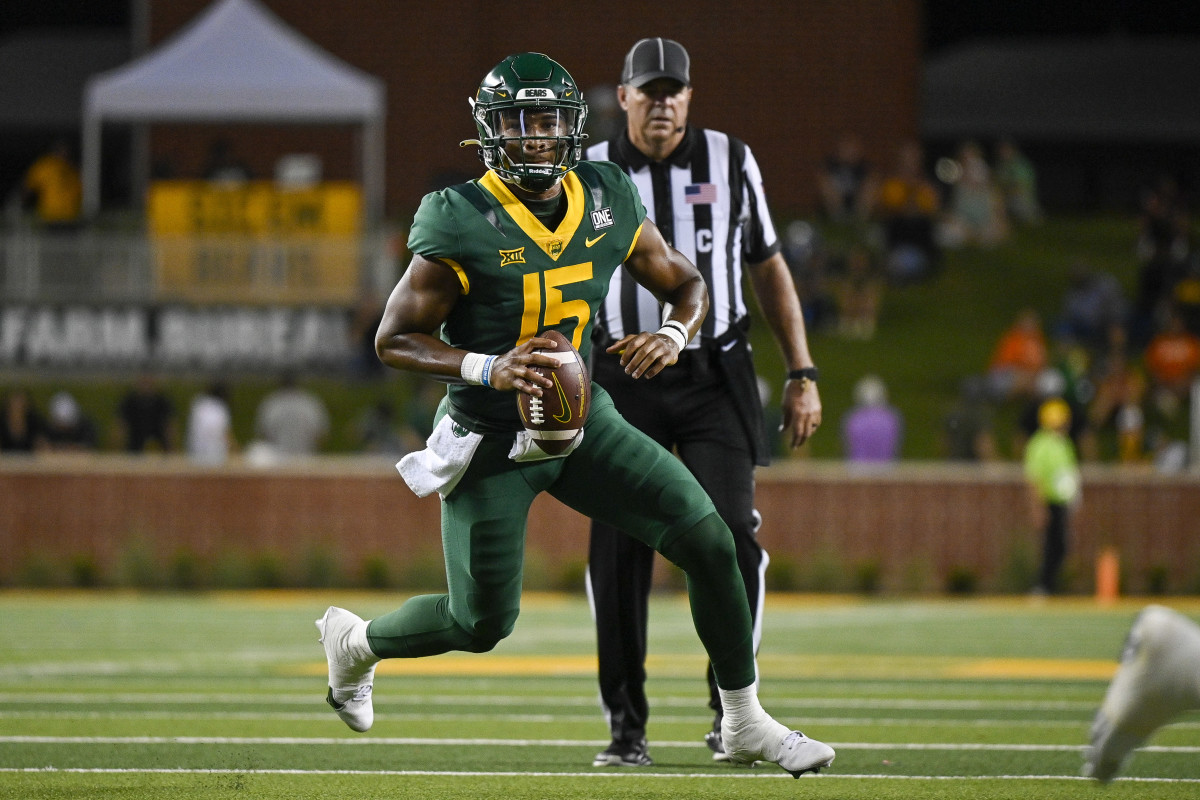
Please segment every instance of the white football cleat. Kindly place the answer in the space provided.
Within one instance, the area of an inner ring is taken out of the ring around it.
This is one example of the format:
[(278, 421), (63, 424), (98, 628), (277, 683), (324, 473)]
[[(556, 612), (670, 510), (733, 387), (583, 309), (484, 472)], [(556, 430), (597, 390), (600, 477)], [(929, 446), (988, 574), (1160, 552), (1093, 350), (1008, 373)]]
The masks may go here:
[(817, 772), (833, 763), (835, 752), (833, 748), (821, 742), (809, 738), (799, 731), (790, 730), (762, 711), (753, 721), (734, 730), (729, 724), (727, 716), (722, 721), (721, 740), (728, 759), (734, 763), (749, 764), (759, 761), (775, 763), (798, 779), (805, 772)]
[(326, 701), (352, 730), (364, 732), (370, 729), (373, 723), (372, 691), (375, 668), (379, 660), (370, 650), (365, 638), (366, 622), (351, 612), (332, 606), (315, 623), (320, 633), (319, 641), (324, 645), (328, 663), (329, 685)]
[(1152, 605), (1144, 609), (1134, 622), (1126, 641), (1119, 666), (1091, 728), (1091, 742), (1085, 753), (1084, 775), (1105, 782), (1111, 781), (1125, 765), (1132, 751), (1141, 745), (1159, 728), (1180, 712), (1200, 707), (1200, 627), (1183, 615), (1161, 606)]

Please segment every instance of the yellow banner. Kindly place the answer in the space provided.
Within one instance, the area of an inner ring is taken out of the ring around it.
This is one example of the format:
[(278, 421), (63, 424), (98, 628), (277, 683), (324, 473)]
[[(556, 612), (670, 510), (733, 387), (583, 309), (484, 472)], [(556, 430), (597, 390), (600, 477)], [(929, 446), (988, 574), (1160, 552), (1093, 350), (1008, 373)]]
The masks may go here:
[(155, 245), (158, 299), (201, 302), (338, 303), (353, 301), (358, 287), (362, 204), (361, 188), (349, 182), (330, 182), (303, 189), (283, 189), (266, 180), (227, 185), (202, 181), (163, 181), (152, 184), (148, 199), (148, 226)]

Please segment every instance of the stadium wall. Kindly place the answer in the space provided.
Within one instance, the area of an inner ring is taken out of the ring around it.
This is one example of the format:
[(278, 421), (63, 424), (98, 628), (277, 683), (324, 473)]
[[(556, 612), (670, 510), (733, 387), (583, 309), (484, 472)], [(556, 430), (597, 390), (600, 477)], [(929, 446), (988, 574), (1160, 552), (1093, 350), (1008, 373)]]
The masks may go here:
[[(239, 464), (219, 469), (200, 468), (171, 457), (132, 456), (0, 458), (0, 585), (55, 583), (181, 586), (196, 585), (440, 585), (441, 573), (438, 500), (415, 498), (389, 464), (377, 460), (331, 457), (292, 467), (265, 469)], [(1029, 504), (1017, 465), (979, 467), (908, 463), (882, 471), (856, 471), (841, 462), (787, 462), (759, 471), (758, 504), (764, 520), (760, 536), (773, 559), (774, 588), (899, 591), (1022, 591), (1037, 565), (1040, 538), (1027, 521)], [(1127, 591), (1200, 592), (1200, 539), (1194, 535), (1200, 500), (1196, 478), (1090, 466), (1084, 471), (1085, 492), (1066, 568), (1073, 591), (1091, 591), (1096, 554), (1106, 545), (1118, 548)], [(534, 504), (528, 533), (527, 584), (553, 589), (578, 582), (586, 556), (587, 520), (543, 495)], [(678, 585), (678, 575), (663, 567), (659, 585)]]
[[(736, 4), (715, 0), (640, 5), (633, 14), (616, 4), (563, 0), (527, 13), (480, 0), (436, 5), (376, 0), (317, 4), (304, 0), (261, 0), (272, 12), (323, 49), (358, 68), (383, 79), (387, 88), (387, 206), (395, 219), (405, 225), (423, 193), (480, 172), (474, 148), (458, 148), (458, 141), (475, 136), (466, 100), (489, 69), (510, 53), (534, 49), (564, 62), (592, 104), (592, 131), (602, 130), (606, 114), (621, 114), (602, 102), (617, 81), (624, 53), (639, 38), (662, 35), (682, 42), (692, 55), (692, 122), (730, 132), (749, 143), (762, 166), (772, 204), (793, 214), (814, 206), (816, 169), (843, 130), (861, 133), (868, 155), (878, 164), (890, 166), (897, 141), (917, 133), (922, 37), (920, 0), (850, 0), (816, 3), (764, 0)], [(181, 178), (199, 176), (211, 140), (226, 137), (259, 177), (271, 177), (277, 157), (287, 153), (316, 153), (323, 159), (326, 179), (350, 179), (356, 175), (354, 133), (346, 126), (195, 125), (169, 124), (151, 126), (151, 160)], [(151, 47), (174, 34), (207, 6), (211, 0), (149, 0)]]

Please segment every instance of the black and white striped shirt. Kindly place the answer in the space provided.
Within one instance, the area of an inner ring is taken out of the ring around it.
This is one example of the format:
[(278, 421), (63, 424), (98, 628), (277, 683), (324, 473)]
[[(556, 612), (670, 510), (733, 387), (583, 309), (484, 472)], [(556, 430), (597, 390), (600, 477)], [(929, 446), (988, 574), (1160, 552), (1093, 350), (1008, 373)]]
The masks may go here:
[[(678, 148), (663, 162), (653, 162), (635, 148), (624, 131), (615, 139), (594, 145), (585, 152), (587, 160), (610, 160), (624, 168), (637, 187), (650, 217), (668, 242), (696, 265), (709, 287), (710, 311), (689, 348), (719, 337), (747, 314), (742, 278), (743, 264), (761, 263), (781, 249), (767, 206), (759, 168), (749, 148), (739, 140), (721, 132), (689, 126)], [(630, 333), (658, 330), (664, 316), (657, 300), (622, 270), (614, 273), (599, 321), (612, 341)]]

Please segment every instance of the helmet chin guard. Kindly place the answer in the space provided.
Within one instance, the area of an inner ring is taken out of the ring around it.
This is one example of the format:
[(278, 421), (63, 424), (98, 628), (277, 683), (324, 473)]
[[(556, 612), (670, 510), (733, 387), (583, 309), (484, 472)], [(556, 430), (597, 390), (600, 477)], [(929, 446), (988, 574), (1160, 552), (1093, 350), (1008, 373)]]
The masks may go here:
[(480, 139), (463, 141), (460, 145), (479, 144), (482, 162), (504, 180), (529, 192), (540, 193), (551, 189), (580, 162), (588, 108), (574, 80), (561, 65), (541, 53), (523, 53), (507, 57), (485, 77), (474, 97), (469, 100)]

